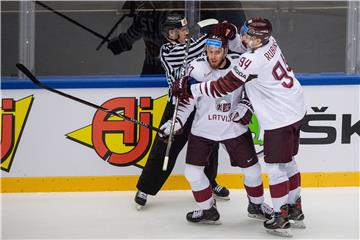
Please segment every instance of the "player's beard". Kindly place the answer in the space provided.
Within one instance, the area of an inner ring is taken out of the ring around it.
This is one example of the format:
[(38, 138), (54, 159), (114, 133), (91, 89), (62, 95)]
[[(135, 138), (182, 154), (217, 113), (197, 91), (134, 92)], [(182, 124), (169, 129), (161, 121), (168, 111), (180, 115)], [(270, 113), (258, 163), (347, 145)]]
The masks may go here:
[(222, 68), (221, 67), (225, 60), (225, 58), (222, 58), (221, 61), (219, 61), (215, 63), (214, 63), (210, 61), (209, 62), (211, 68), (216, 69)]

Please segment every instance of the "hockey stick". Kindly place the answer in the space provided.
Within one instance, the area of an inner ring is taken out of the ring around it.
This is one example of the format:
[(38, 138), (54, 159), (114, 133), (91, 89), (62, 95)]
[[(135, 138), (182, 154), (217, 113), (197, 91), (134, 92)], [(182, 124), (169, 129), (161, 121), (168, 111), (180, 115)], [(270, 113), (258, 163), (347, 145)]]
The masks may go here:
[(208, 26), (219, 23), (217, 19), (206, 19), (201, 21), (200, 21), (193, 26), (189, 29), (189, 36), (191, 37), (198, 33), (200, 30), (200, 29), (205, 27)]
[[(189, 35), (186, 39), (186, 46), (184, 58), (183, 63), (180, 70), (180, 78), (184, 77), (186, 73), (188, 57), (190, 45), (190, 38), (195, 34), (202, 28), (206, 26), (212, 25), (218, 23), (218, 20), (214, 19), (207, 19), (202, 21), (201, 21), (194, 25), (189, 31)], [(176, 98), (174, 111), (170, 128), (169, 139), (168, 141), (162, 169), (162, 170), (166, 172), (169, 159), (170, 151), (172, 144), (174, 136), (174, 130), (178, 108), (179, 102), (179, 98)]]
[(35, 1), (35, 3), (52, 12), (65, 19), (87, 31), (91, 33), (104, 41), (109, 41), (109, 39), (87, 27), (69, 17), (63, 14), (48, 6), (40, 1)]
[(105, 37), (97, 47), (96, 49), (97, 51), (100, 50), (100, 49), (105, 42), (107, 42), (110, 36), (120, 23), (124, 20), (127, 15), (123, 15), (116, 23)]
[(100, 49), (105, 42), (107, 38), (108, 40), (109, 38), (118, 26), (127, 16), (129, 17), (133, 17), (135, 12), (135, 3), (131, 1), (130, 4), (130, 13), (126, 14), (123, 14), (119, 20), (118, 20), (105, 37), (106, 39), (104, 39), (101, 42), (98, 46), (97, 45), (96, 51), (100, 50)]
[(148, 128), (151, 130), (159, 132), (164, 132), (162, 130), (146, 123), (142, 122), (111, 110), (84, 100), (68, 94), (52, 88), (44, 84), (37, 79), (23, 64), (17, 62), (16, 66), (19, 70), (25, 74), (32, 82), (41, 88), (45, 89), (49, 91), (60, 95), (64, 97), (68, 98), (86, 105), (92, 107), (110, 114), (124, 119), (125, 120), (130, 121), (141, 126)]
[[(163, 171), (166, 171), (169, 159), (170, 151), (172, 144), (174, 136), (174, 129), (176, 120), (177, 112), (178, 112), (179, 98), (176, 98), (175, 101), (174, 113), (173, 114), (170, 128), (169, 139), (167, 145), (166, 151), (163, 164)], [(184, 76), (185, 76), (186, 70), (187, 61), (190, 44), (190, 39), (188, 38), (186, 38), (186, 47), (185, 54), (182, 66), (181, 65), (180, 78)]]

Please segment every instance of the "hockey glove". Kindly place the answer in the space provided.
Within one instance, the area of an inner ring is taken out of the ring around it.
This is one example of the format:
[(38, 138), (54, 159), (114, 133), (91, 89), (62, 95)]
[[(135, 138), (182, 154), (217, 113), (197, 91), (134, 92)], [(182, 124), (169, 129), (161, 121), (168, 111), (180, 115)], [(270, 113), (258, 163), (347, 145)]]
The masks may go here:
[[(171, 126), (172, 121), (170, 120), (169, 120), (163, 124), (160, 128), (160, 130), (163, 132), (159, 132), (159, 137), (165, 142), (167, 142), (169, 137)], [(182, 133), (182, 128), (183, 126), (181, 122), (177, 117), (175, 122), (174, 129), (174, 134), (177, 135)]]
[(120, 54), (125, 51), (128, 51), (132, 49), (132, 46), (126, 42), (125, 35), (125, 33), (121, 33), (118, 37), (113, 38), (109, 40), (107, 48), (111, 50), (114, 55), (116, 55)]
[(193, 98), (192, 97), (191, 89), (190, 88), (192, 84), (198, 83), (197, 81), (189, 76), (185, 76), (175, 81), (174, 82), (171, 89), (171, 94), (175, 97), (177, 97), (184, 101), (189, 101), (189, 98)]
[(237, 29), (235, 25), (231, 23), (227, 22), (223, 22), (212, 26), (210, 30), (210, 34), (213, 35), (221, 37), (224, 37), (230, 40), (236, 39), (235, 38), (237, 31)]
[(241, 99), (237, 106), (234, 109), (230, 114), (230, 118), (231, 118), (233, 122), (239, 123), (243, 125), (248, 125), (250, 122), (254, 111), (252, 106), (250, 102), (247, 98), (243, 98), (245, 99)]

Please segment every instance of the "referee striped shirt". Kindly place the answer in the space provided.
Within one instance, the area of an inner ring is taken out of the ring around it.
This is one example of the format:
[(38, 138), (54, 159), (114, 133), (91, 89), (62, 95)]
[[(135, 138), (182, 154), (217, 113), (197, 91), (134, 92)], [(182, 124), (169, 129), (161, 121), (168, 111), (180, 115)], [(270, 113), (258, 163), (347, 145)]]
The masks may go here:
[[(160, 58), (162, 65), (165, 70), (167, 81), (170, 88), (174, 81), (179, 78), (180, 73), (180, 69), (182, 65), (185, 56), (186, 44), (171, 43), (167, 43), (162, 45), (160, 51)], [(189, 63), (190, 61), (204, 53), (204, 48), (208, 36), (206, 34), (195, 40), (191, 38), (187, 62)]]

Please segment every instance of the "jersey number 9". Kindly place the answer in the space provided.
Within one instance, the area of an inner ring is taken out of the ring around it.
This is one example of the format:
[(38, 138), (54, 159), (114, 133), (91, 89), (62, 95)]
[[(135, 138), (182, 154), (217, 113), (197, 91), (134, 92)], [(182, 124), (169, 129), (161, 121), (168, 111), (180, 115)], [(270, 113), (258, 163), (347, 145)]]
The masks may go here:
[[(287, 64), (283, 55), (281, 54), (282, 59), (284, 64), (281, 64), (280, 61), (277, 62), (273, 68), (272, 72), (273, 76), (276, 80), (283, 81), (282, 84), (283, 87), (287, 88), (291, 88), (293, 85), (293, 78), (287, 74), (289, 73), (287, 72), (291, 72), (292, 70)], [(283, 65), (287, 66), (286, 67), (285, 69)]]

